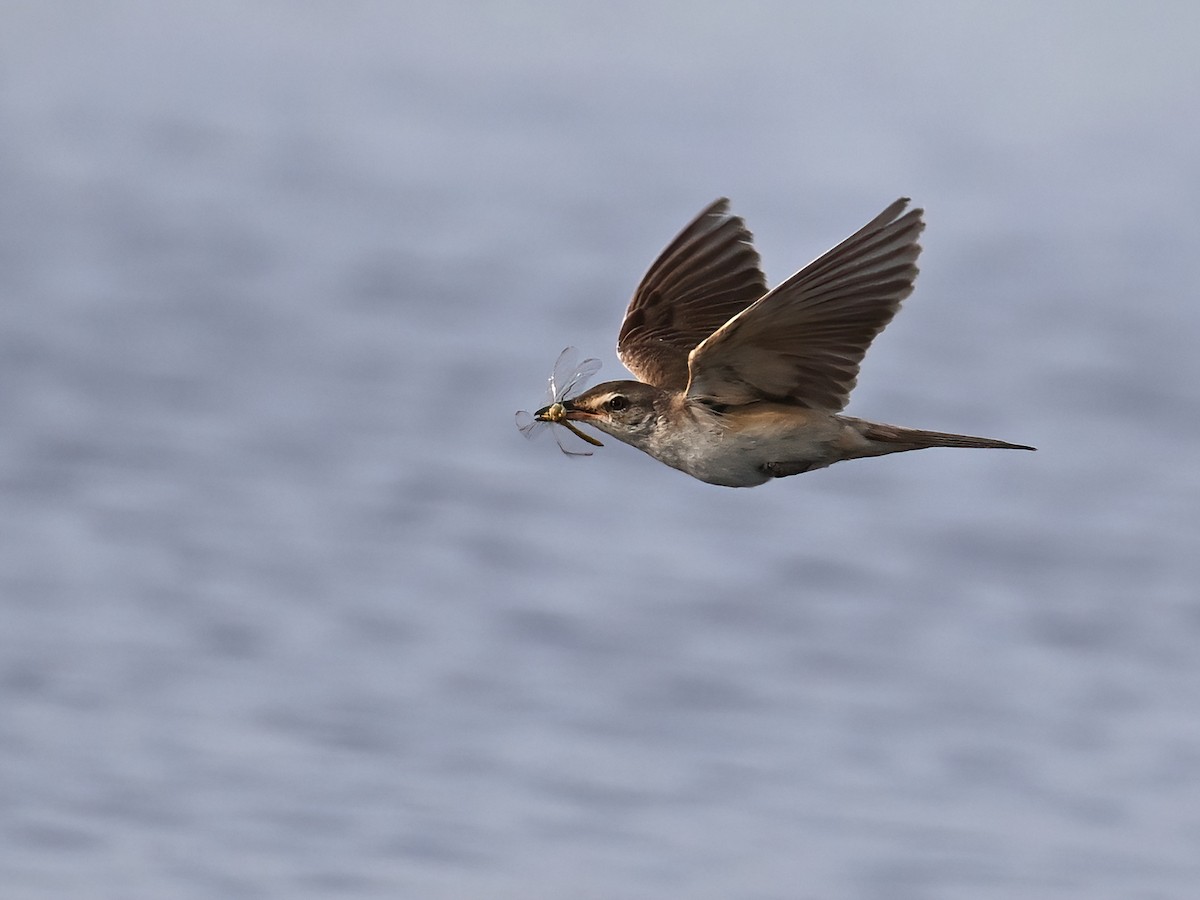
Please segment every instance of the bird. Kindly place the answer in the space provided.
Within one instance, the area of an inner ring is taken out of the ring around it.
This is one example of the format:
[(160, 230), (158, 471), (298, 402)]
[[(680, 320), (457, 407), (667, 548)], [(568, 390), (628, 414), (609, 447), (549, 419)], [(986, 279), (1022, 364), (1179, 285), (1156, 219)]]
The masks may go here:
[(699, 213), (651, 264), (629, 303), (618, 335), (617, 356), (637, 380), (608, 381), (537, 410), (533, 420), (561, 424), (593, 443), (577, 426), (588, 425), (706, 483), (729, 487), (750, 487), (850, 460), (935, 447), (961, 447), (1035, 450), (1030, 446), (989, 438), (888, 425), (843, 415), (866, 351), (913, 291), (924, 221), (922, 208), (908, 209), (909, 198), (898, 199), (854, 233), (769, 291), (746, 222), (731, 212), (729, 199), (720, 197)]

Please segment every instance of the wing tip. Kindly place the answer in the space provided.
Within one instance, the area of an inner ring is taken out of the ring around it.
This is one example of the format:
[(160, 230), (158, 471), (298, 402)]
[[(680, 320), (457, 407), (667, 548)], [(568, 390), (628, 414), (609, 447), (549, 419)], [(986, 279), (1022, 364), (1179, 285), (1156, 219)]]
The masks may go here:
[(908, 206), (912, 201), (911, 197), (903, 196), (891, 203), (877, 218), (877, 222), (890, 223), (905, 218), (921, 219), (925, 211), (923, 207), (915, 207), (908, 210)]
[(731, 202), (729, 198), (725, 196), (721, 196), (712, 201), (704, 210), (700, 215), (719, 216), (723, 217), (731, 214)]

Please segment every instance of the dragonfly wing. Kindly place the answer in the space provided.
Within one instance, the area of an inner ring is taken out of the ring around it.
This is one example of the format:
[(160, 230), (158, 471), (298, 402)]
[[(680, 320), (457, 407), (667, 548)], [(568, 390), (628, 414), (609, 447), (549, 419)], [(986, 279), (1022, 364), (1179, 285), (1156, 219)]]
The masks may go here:
[(569, 392), (582, 385), (602, 368), (599, 359), (590, 358), (579, 362), (579, 351), (573, 347), (567, 347), (560, 354), (555, 364), (549, 380), (549, 398), (552, 403), (562, 401)]
[(516, 424), (520, 432), (527, 438), (532, 438), (546, 427), (547, 423), (542, 423), (535, 420), (532, 414), (525, 410), (521, 410), (515, 413)]
[(570, 457), (585, 457), (593, 455), (592, 450), (576, 449), (570, 449), (563, 443), (562, 436), (568, 429), (554, 429), (554, 433), (557, 444), (562, 453)]

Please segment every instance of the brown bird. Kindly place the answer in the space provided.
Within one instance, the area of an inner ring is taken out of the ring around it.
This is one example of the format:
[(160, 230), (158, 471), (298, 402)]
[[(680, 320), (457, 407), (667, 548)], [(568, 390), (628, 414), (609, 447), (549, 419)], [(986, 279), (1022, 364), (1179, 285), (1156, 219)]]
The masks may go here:
[(602, 383), (573, 398), (562, 397), (535, 413), (534, 420), (563, 424), (584, 436), (572, 423), (588, 424), (704, 482), (743, 488), (827, 466), (840, 461), (932, 447), (1035, 449), (994, 439), (879, 424), (839, 414), (847, 402), (865, 352), (914, 288), (923, 222), (921, 208), (905, 212), (909, 199), (899, 199), (858, 231), (769, 292), (748, 230), (723, 197), (710, 205), (679, 234), (649, 268), (627, 309), (616, 346), (619, 358), (638, 379)]

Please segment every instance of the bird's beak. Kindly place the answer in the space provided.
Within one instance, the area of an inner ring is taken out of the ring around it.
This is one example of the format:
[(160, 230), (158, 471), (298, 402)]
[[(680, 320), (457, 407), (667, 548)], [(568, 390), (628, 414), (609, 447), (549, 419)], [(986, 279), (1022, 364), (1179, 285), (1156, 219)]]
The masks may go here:
[(561, 403), (555, 403), (542, 408), (538, 410), (534, 413), (534, 420), (541, 422), (561, 422), (565, 417), (565, 406)]
[(574, 406), (571, 400), (565, 399), (540, 409), (533, 415), (537, 421), (555, 422), (560, 424), (567, 420), (580, 420), (585, 421), (589, 419), (598, 418), (597, 414)]
[(598, 417), (594, 414), (583, 410), (576, 409), (569, 400), (563, 400), (538, 410), (534, 415), (535, 420), (555, 423), (563, 425), (583, 440), (595, 446), (604, 446), (600, 441), (582, 432), (568, 421), (571, 420), (585, 420)]

